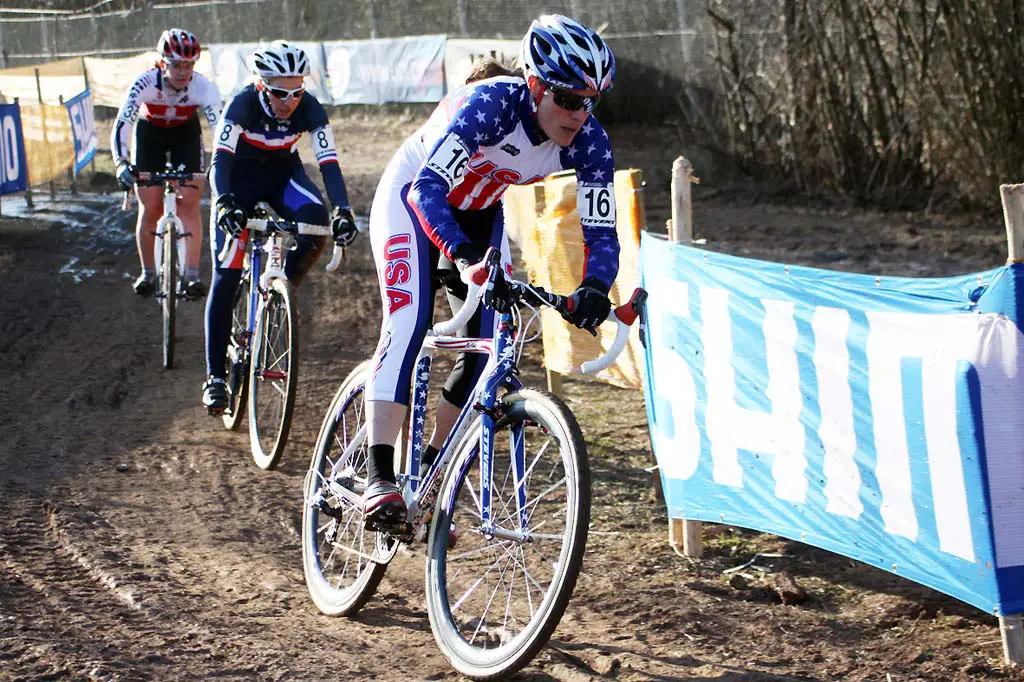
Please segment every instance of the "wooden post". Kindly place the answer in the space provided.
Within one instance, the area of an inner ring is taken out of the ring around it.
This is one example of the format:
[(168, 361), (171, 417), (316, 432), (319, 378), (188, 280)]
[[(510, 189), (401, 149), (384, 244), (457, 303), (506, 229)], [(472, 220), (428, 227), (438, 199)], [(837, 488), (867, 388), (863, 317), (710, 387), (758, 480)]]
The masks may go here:
[[(81, 59), (83, 79), (86, 90), (90, 90), (88, 73), (84, 55)], [(96, 171), (96, 159), (99, 149), (96, 149), (97, 153), (94, 153), (90, 163), (90, 170), (94, 175)]]
[[(52, 160), (50, 154), (46, 121), (46, 116), (41, 88), (41, 82), (39, 69), (35, 67), (34, 71), (37, 88), (38, 101), (40, 106), (41, 121), (44, 147), (47, 157), (49, 166), (48, 171), (52, 166)], [(55, 187), (52, 178), (49, 181), (49, 186), (51, 201), (55, 200)]]
[(1000, 191), (1008, 243), (1008, 263), (1024, 262), (1024, 184), (1004, 184), (1000, 186)]
[[(72, 166), (67, 169), (67, 173), (71, 195), (76, 197), (78, 193), (77, 190), (76, 177), (74, 171), (75, 162), (73, 162)], [(61, 106), (64, 106), (64, 100), (63, 95), (59, 95), (59, 102)]]
[[(669, 241), (688, 244), (693, 241), (692, 214), (691, 183), (700, 181), (692, 175), (692, 167), (689, 161), (683, 157), (679, 157), (673, 162), (671, 187), (672, 203), (672, 217), (668, 225)], [(669, 544), (678, 551), (681, 546), (684, 556), (699, 557), (703, 554), (701, 528), (701, 522), (685, 519), (669, 518)]]
[[(1024, 184), (1005, 184), (1000, 186), (1000, 191), (1008, 244), (1008, 263), (1017, 263), (1024, 262)], [(1024, 615), (1020, 614), (1000, 615), (999, 621), (1005, 664), (1015, 666), (1024, 666)]]
[(1006, 665), (1019, 667), (1024, 666), (1024, 613), (999, 616), (999, 623), (1004, 654), (1004, 661)]
[[(27, 159), (27, 152), (26, 154), (26, 166), (25, 170), (26, 176), (26, 189), (25, 194), (26, 204), (29, 209), (33, 209), (34, 205), (32, 197), (31, 184)], [(19, 103), (19, 98), (15, 96), (14, 101), (15, 105)], [(24, 118), (23, 120), (23, 126), (24, 124)]]

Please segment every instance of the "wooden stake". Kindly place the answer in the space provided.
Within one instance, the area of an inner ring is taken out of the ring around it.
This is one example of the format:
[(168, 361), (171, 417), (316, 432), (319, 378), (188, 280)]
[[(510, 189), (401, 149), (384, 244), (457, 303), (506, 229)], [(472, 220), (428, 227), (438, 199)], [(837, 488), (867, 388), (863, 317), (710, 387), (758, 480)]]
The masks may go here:
[[(692, 166), (688, 160), (681, 156), (673, 162), (671, 184), (672, 206), (672, 218), (669, 222), (668, 229), (669, 239), (674, 242), (687, 244), (693, 241), (691, 183), (700, 181), (692, 175)], [(677, 552), (681, 548), (685, 556), (698, 558), (702, 556), (703, 550), (702, 543), (701, 522), (692, 520), (669, 518), (669, 543)]]
[[(1024, 262), (1024, 184), (1002, 184), (1000, 188), (1008, 246), (1008, 264)], [(1024, 615), (1020, 614), (1000, 615), (999, 622), (1005, 663), (1010, 666), (1024, 666)]]

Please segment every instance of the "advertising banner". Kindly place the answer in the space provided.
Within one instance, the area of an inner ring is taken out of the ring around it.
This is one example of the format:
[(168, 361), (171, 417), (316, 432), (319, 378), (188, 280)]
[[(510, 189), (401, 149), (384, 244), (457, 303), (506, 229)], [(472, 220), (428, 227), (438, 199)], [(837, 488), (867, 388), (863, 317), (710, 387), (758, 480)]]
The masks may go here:
[(444, 35), (359, 41), (336, 41), (324, 43), (332, 104), (379, 104), (387, 102), (437, 102), (444, 96), (443, 70), (445, 39)]
[[(222, 99), (227, 100), (248, 84), (254, 80), (249, 58), (262, 43), (212, 44), (206, 51), (210, 53), (212, 68), (212, 78), (220, 92)], [(305, 51), (310, 62), (311, 73), (306, 79), (306, 90), (322, 103), (330, 105), (331, 101), (326, 85), (326, 74), (323, 47), (319, 42), (296, 42), (292, 43)]]
[(81, 172), (94, 157), (98, 146), (98, 141), (95, 127), (91, 92), (88, 89), (65, 102), (71, 126), (75, 156), (74, 169), (75, 176)]
[(520, 40), (454, 39), (448, 39), (444, 57), (445, 83), (447, 93), (464, 84), (475, 63), (483, 59), (492, 58), (511, 67), (520, 50)]
[(15, 104), (2, 104), (0, 108), (0, 195), (26, 191), (27, 187), (27, 169), (19, 106)]
[(1024, 410), (1019, 409), (1024, 391), (1024, 339), (1015, 321), (1024, 264), (943, 279), (894, 278), (842, 273), (738, 258), (671, 243), (645, 233), (641, 244), (642, 282), (650, 294), (645, 383), (649, 423), (671, 517), (718, 522), (759, 529), (830, 550), (906, 577), (998, 615), (1024, 612)]

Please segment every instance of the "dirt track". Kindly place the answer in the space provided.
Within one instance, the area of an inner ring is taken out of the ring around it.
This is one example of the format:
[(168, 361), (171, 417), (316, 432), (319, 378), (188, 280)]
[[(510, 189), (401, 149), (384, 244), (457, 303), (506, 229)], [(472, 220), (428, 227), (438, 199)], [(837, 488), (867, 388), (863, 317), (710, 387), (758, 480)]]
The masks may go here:
[[(419, 549), (396, 557), (375, 599), (356, 620), (326, 618), (314, 610), (303, 585), (299, 539), (301, 482), (320, 420), (339, 381), (375, 344), (379, 305), (367, 241), (361, 240), (339, 277), (317, 272), (300, 291), (302, 347), (299, 397), (290, 444), (280, 471), (263, 472), (251, 465), (245, 432), (228, 433), (198, 406), (203, 377), (201, 304), (180, 309), (178, 365), (171, 372), (160, 369), (158, 308), (130, 296), (127, 276), (137, 268), (127, 231), (82, 230), (33, 220), (0, 220), (0, 366), (7, 378), (0, 388), (0, 406), (6, 421), (0, 444), (0, 679), (191, 680), (199, 679), (408, 680), (457, 678), (433, 644), (423, 604), (423, 556)], [(665, 541), (665, 513), (649, 491), (648, 445), (642, 395), (572, 380), (565, 390), (586, 434), (595, 476), (594, 522), (583, 577), (553, 642), (517, 680), (657, 680), (750, 682), (831, 680), (870, 681), (1022, 679), (1000, 670), (1001, 650), (995, 619), (950, 598), (826, 552), (751, 532), (708, 526), (706, 559), (694, 563), (674, 555)], [(696, 203), (697, 230), (732, 252), (887, 274), (946, 274), (991, 268), (1006, 258), (1002, 227), (990, 220), (971, 226), (934, 219), (784, 209), (742, 202), (732, 194)], [(353, 161), (345, 169), (358, 207), (365, 211), (376, 175), (410, 122), (348, 122), (337, 132)], [(649, 205), (652, 224), (665, 219), (668, 158), (632, 131), (613, 131), (622, 166), (652, 164)], [(783, 606), (772, 584), (786, 574), (810, 592), (808, 602)], [(721, 572), (750, 560), (756, 551), (788, 555), (734, 575)], [(117, 199), (110, 195), (96, 215), (110, 214)], [(527, 379), (543, 379), (535, 364)]]

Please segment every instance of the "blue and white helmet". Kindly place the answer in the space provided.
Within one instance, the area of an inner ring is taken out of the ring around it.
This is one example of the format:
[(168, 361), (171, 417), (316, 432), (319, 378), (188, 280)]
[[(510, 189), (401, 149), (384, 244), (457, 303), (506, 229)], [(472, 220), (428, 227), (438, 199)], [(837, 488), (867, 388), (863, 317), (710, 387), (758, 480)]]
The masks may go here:
[(563, 15), (542, 15), (532, 23), (522, 41), (520, 60), (528, 75), (534, 75), (547, 84), (573, 90), (593, 89), (601, 93), (611, 90), (615, 75), (615, 59), (610, 49), (595, 31)]
[(253, 72), (262, 79), (282, 77), (306, 76), (310, 74), (310, 67), (309, 60), (305, 52), (297, 46), (284, 41), (278, 40), (257, 49), (250, 58)]

